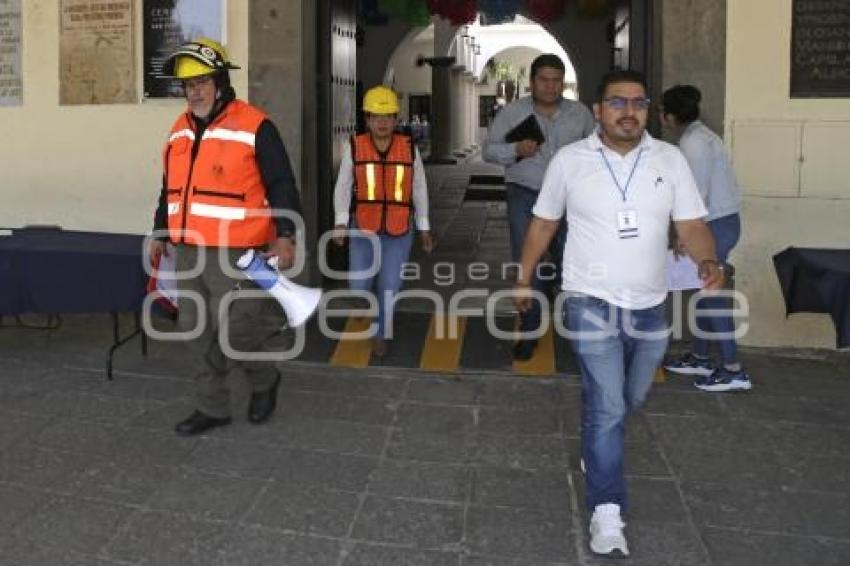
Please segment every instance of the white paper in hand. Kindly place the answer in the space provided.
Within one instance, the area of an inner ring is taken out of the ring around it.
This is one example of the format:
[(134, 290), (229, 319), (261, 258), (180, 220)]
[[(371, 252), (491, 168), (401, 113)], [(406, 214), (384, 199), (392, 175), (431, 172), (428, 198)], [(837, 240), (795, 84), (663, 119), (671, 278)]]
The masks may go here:
[(668, 250), (667, 263), (667, 279), (668, 289), (672, 291), (694, 289), (698, 289), (702, 288), (702, 282), (698, 274), (698, 267), (688, 255), (676, 257), (673, 250)]

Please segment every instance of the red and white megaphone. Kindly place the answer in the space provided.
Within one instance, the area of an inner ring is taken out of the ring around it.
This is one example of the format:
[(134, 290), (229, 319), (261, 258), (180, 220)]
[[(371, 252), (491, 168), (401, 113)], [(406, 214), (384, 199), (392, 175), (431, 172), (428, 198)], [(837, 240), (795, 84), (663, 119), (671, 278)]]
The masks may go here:
[(284, 310), (290, 327), (294, 328), (302, 325), (309, 319), (318, 307), (322, 293), (321, 289), (305, 287), (293, 282), (278, 272), (275, 266), (277, 261), (276, 257), (271, 257), (266, 261), (254, 249), (249, 249), (237, 260), (236, 265), (253, 281), (260, 287), (269, 293), (277, 300)]

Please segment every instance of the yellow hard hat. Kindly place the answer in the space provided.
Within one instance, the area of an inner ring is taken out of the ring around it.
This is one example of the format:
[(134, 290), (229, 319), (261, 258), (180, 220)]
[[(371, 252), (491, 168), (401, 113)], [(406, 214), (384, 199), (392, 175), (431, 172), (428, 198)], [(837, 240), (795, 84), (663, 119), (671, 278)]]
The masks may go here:
[(218, 42), (208, 38), (198, 38), (198, 39), (185, 43), (169, 56), (163, 65), (162, 71), (164, 75), (182, 79), (188, 79), (212, 74), (229, 69), (239, 69), (239, 67), (232, 64), (224, 47)]
[(365, 93), (363, 103), (363, 110), (369, 113), (382, 115), (397, 114), (399, 111), (399, 105), (398, 98), (395, 92), (389, 88), (384, 86), (377, 86), (370, 89)]

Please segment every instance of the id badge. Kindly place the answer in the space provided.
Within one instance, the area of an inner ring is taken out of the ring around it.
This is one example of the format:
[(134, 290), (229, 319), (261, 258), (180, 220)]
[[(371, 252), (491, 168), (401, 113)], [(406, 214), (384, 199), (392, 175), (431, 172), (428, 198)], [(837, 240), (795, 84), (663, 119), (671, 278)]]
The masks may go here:
[(635, 210), (622, 210), (617, 212), (617, 224), (618, 236), (622, 239), (635, 238), (639, 236), (638, 227), (637, 214)]

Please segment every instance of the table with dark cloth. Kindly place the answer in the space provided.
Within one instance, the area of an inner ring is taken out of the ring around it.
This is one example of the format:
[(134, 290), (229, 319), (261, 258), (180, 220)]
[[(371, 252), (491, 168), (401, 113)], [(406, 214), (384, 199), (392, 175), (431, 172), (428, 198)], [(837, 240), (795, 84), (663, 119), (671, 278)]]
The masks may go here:
[(843, 249), (789, 248), (773, 256), (774, 264), (784, 297), (787, 315), (798, 312), (829, 313), (836, 328), (836, 341), (838, 349), (850, 346), (850, 250)]
[(107, 362), (107, 371), (111, 376), (111, 353), (129, 338), (118, 340), (117, 313), (126, 312), (139, 313), (146, 293), (145, 287), (148, 278), (143, 265), (143, 236), (134, 235), (68, 231), (57, 228), (24, 228), (11, 230), (11, 234), (0, 235), (0, 316), (29, 314), (112, 313), (115, 327), (115, 343), (110, 350)]

